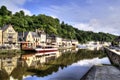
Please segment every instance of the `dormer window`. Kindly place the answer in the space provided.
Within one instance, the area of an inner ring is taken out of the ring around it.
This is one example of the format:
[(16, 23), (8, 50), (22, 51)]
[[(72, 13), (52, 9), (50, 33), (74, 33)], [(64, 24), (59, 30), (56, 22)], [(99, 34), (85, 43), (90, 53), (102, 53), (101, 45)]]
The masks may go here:
[(8, 32), (12, 32), (11, 28), (10, 30), (9, 28)]

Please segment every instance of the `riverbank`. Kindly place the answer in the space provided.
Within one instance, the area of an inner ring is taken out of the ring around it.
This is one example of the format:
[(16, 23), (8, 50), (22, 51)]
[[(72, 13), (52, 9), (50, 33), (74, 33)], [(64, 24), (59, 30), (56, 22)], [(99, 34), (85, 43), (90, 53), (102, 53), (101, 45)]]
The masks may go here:
[(1, 49), (0, 52), (0, 56), (3, 55), (7, 55), (12, 54), (10, 55), (14, 54), (12, 55), (24, 53), (24, 51), (17, 49), (12, 50), (14, 49)]
[(119, 80), (120, 78), (120, 70), (117, 68), (111, 65), (95, 65), (97, 66), (93, 66), (80, 80)]

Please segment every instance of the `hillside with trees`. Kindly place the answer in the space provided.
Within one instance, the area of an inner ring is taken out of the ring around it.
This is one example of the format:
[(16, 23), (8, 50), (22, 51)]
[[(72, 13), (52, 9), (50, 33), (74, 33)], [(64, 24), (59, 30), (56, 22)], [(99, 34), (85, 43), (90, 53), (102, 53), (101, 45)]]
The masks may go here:
[(63, 22), (60, 23), (60, 20), (57, 18), (53, 18), (53, 17), (42, 14), (29, 16), (30, 15), (25, 15), (24, 11), (20, 11), (15, 13), (16, 14), (12, 14), (12, 12), (8, 10), (5, 6), (2, 6), (0, 9), (0, 27), (2, 27), (7, 24), (12, 24), (15, 30), (19, 32), (28, 31), (35, 31), (35, 29), (46, 30), (44, 31), (48, 33), (49, 34), (54, 34), (63, 38), (72, 39), (77, 39), (80, 43), (84, 43), (88, 41), (112, 41), (117, 36), (108, 33), (98, 32), (100, 33), (95, 33), (91, 31), (86, 31), (80, 30), (76, 28), (75, 28), (72, 26)]

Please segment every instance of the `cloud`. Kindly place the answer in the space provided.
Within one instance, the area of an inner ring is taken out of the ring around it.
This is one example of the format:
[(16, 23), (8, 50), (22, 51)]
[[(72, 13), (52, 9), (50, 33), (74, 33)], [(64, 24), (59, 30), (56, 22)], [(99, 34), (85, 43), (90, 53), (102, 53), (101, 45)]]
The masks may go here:
[(91, 20), (87, 23), (74, 23), (73, 26), (81, 30), (88, 31), (100, 32), (111, 33), (115, 35), (119, 35), (120, 34), (119, 29), (120, 29), (118, 25), (120, 24), (112, 24), (111, 22), (111, 24), (108, 22), (106, 22), (100, 21), (96, 19), (93, 19)]
[[(28, 7), (26, 4), (27, 2), (34, 3), (33, 5), (34, 6), (34, 4), (37, 5), (37, 8), (35, 7), (32, 7), (36, 9), (37, 10), (30, 9), (34, 11), (33, 13), (40, 14), (38, 13), (45, 14), (51, 16), (55, 18), (59, 18), (60, 20), (65, 22), (66, 23), (73, 25), (75, 27), (76, 27), (81, 30), (84, 30), (98, 32), (106, 32), (114, 34), (120, 34), (120, 15), (120, 0), (115, 0), (117, 1), (111, 0), (63, 0), (56, 2), (51, 2), (54, 1), (58, 1), (56, 0), (51, 0), (51, 1), (49, 4), (47, 0), (13, 0), (0, 0), (0, 6), (5, 5), (10, 10), (14, 13), (20, 11), (20, 10), (24, 10), (25, 14), (32, 15), (31, 12), (27, 9), (24, 8), (25, 4)], [(44, 5), (45, 6), (41, 6), (42, 2)], [(46, 5), (47, 3), (47, 7)]]
[(32, 15), (30, 11), (22, 7), (25, 3), (27, 1), (25, 0), (0, 0), (0, 7), (3, 5), (5, 5), (8, 9), (9, 10), (13, 12), (14, 13), (19, 11), (22, 10), (24, 11), (26, 15)]
[[(51, 5), (50, 8), (45, 8), (44, 11), (45, 9), (47, 13), (51, 15), (55, 15), (59, 17), (61, 20), (78, 22), (82, 20), (81, 19), (85, 19), (89, 19), (90, 17), (90, 16), (89, 12), (86, 11), (82, 9), (82, 8), (75, 4), (71, 4), (69, 5), (65, 5), (59, 6)], [(84, 16), (84, 14), (85, 13), (88, 15)], [(80, 16), (81, 18), (80, 20)]]
[(120, 24), (120, 6), (118, 5), (120, 2), (119, 0), (115, 0), (118, 2), (113, 2), (113, 0), (109, 0), (109, 3), (108, 0), (100, 0), (102, 1), (96, 0), (97, 1), (91, 0), (85, 0), (86, 2), (87, 3), (83, 2), (79, 3), (80, 2), (71, 2), (66, 4), (60, 5), (52, 5), (48, 7), (44, 7), (43, 10), (45, 10), (45, 13), (46, 11), (48, 15), (56, 15), (60, 20), (64, 21), (69, 24), (74, 25), (72, 26), (76, 27), (81, 30), (85, 30), (97, 32), (105, 32), (115, 34), (120, 34), (120, 26), (119, 28)]
[(51, 15), (51, 17), (55, 18), (59, 18), (55, 15)]

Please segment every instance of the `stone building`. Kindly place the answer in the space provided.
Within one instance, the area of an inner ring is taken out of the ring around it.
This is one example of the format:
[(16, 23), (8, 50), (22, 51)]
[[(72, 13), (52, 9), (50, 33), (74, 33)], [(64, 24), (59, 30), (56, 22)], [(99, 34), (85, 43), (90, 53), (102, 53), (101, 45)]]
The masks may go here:
[[(10, 25), (5, 25), (2, 29), (2, 44), (16, 44), (18, 40), (17, 41), (18, 34), (14, 29), (12, 26), (13, 25), (8, 24)], [(1, 30), (0, 32), (1, 33)], [(1, 35), (0, 36), (1, 38)]]

